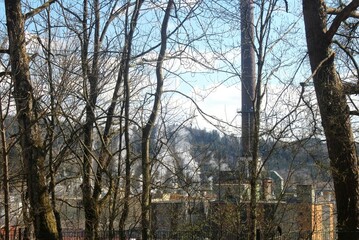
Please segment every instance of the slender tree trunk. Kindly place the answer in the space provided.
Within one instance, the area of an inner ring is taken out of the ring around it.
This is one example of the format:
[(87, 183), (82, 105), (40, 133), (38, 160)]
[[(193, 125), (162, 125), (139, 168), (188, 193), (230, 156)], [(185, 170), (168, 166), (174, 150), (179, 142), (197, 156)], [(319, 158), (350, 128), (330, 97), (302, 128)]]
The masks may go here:
[(124, 68), (129, 66), (129, 58), (130, 52), (129, 52), (131, 48), (128, 49), (128, 41), (132, 42), (132, 39), (126, 39), (125, 41), (124, 54), (122, 58), (123, 64), (120, 69), (120, 73), (124, 80), (124, 101), (123, 105), (124, 113), (124, 134), (126, 154), (125, 159), (125, 187), (124, 185), (125, 191), (123, 201), (123, 207), (119, 223), (120, 236), (122, 240), (126, 238), (125, 231), (125, 224), (128, 216), (129, 210), (130, 187), (131, 175), (130, 171), (131, 169), (131, 150), (129, 130), (130, 120), (130, 88), (128, 72), (129, 70)]
[[(102, 137), (102, 144), (98, 161), (96, 175), (91, 180), (92, 171), (91, 166), (92, 158), (93, 128), (96, 123), (95, 114), (95, 107), (98, 95), (99, 67), (100, 48), (102, 40), (107, 29), (106, 23), (102, 33), (100, 35), (100, 4), (99, 0), (94, 0), (92, 5), (94, 9), (94, 36), (93, 41), (94, 45), (92, 65), (90, 68), (89, 64), (88, 55), (89, 41), (87, 21), (88, 19), (88, 1), (84, 0), (83, 23), (83, 35), (82, 64), (84, 78), (88, 80), (89, 90), (87, 93), (87, 83), (84, 84), (85, 94), (87, 103), (86, 110), (86, 123), (84, 127), (85, 131), (84, 138), (85, 151), (84, 164), (84, 172), (83, 193), (86, 222), (86, 239), (90, 239), (97, 238), (98, 225), (102, 207), (102, 203), (104, 199), (99, 199), (102, 192), (102, 174), (106, 171), (112, 157), (108, 150), (109, 136), (114, 114), (119, 96), (119, 90), (126, 75), (128, 75), (132, 40), (138, 17), (138, 11), (143, 1), (137, 1), (131, 22), (131, 28), (129, 36), (126, 34), (126, 41), (121, 62), (119, 75), (116, 83), (112, 100), (107, 112), (105, 127)], [(129, 3), (123, 6), (122, 10), (127, 10), (130, 5)]]
[(3, 170), (2, 168), (3, 174), (3, 182), (4, 204), (4, 209), (5, 233), (4, 240), (10, 240), (10, 233), (9, 235), (10, 227), (10, 216), (9, 212), (10, 208), (9, 195), (9, 172), (8, 165), (9, 161), (8, 156), (8, 150), (6, 138), (6, 132), (3, 115), (2, 102), (0, 98), (0, 126), (1, 136), (2, 162)]
[(173, 0), (169, 0), (167, 6), (163, 20), (161, 30), (161, 46), (157, 61), (156, 70), (156, 74), (157, 82), (154, 102), (151, 113), (147, 122), (142, 132), (142, 174), (143, 178), (142, 193), (142, 201), (141, 205), (142, 215), (142, 239), (145, 240), (152, 239), (151, 226), (151, 218), (150, 214), (151, 208), (150, 192), (151, 186), (151, 174), (150, 145), (150, 139), (151, 133), (155, 124), (159, 109), (160, 108), (161, 98), (163, 91), (163, 82), (162, 67), (165, 56), (167, 45), (167, 29), (171, 10), (174, 3)]
[(59, 238), (56, 225), (56, 221), (51, 206), (44, 175), (44, 170), (45, 153), (41, 136), (37, 121), (37, 114), (35, 108), (36, 102), (33, 96), (33, 87), (30, 80), (29, 62), (26, 50), (26, 46), (24, 24), (24, 17), (21, 11), (21, 0), (5, 0), (7, 27), (8, 31), (12, 81), (14, 84), (14, 90), (13, 92), (16, 104), (17, 114), (17, 118), (19, 125), (20, 143), (21, 145), (26, 174), (28, 191), (36, 237), (38, 239), (50, 240)]
[(129, 210), (130, 187), (131, 175), (130, 171), (131, 169), (131, 162), (130, 164), (131, 156), (129, 128), (130, 120), (129, 116), (130, 108), (130, 90), (128, 74), (124, 79), (124, 95), (125, 99), (124, 104), (124, 118), (125, 116), (124, 122), (125, 120), (124, 127), (124, 133), (126, 154), (125, 159), (125, 187), (124, 185), (125, 191), (123, 201), (123, 207), (119, 223), (120, 236), (122, 240), (126, 238), (125, 231), (125, 224), (128, 216)]
[(315, 89), (323, 126), (326, 138), (334, 184), (336, 198), (337, 212), (337, 228), (339, 240), (350, 240), (359, 239), (359, 190), (358, 159), (350, 121), (349, 109), (343, 89), (343, 85), (336, 71), (334, 60), (335, 56), (330, 46), (332, 36), (329, 36), (327, 29), (326, 8), (324, 0), (303, 0), (303, 9), (309, 57), (312, 71)]
[[(104, 166), (108, 166), (109, 162), (105, 159), (108, 154), (107, 152), (106, 154), (108, 142), (108, 137), (112, 123), (113, 117), (119, 96), (120, 87), (123, 82), (122, 66), (120, 70), (114, 91), (111, 104), (108, 110), (104, 132), (103, 142), (103, 146), (101, 150), (101, 161), (104, 162)], [(120, 126), (119, 133), (119, 141), (118, 166), (114, 189), (114, 194), (113, 198), (109, 228), (111, 232), (111, 238), (113, 238), (112, 233), (114, 230), (114, 222), (116, 214), (117, 198), (118, 197), (117, 193), (120, 186), (120, 182), (122, 158), (122, 143), (124, 130), (122, 125), (123, 123), (123, 119), (124, 118), (120, 117), (119, 126)], [(123, 213), (120, 218), (119, 224), (120, 228), (120, 238), (125, 240), (125, 235), (121, 235), (124, 229), (125, 222), (127, 218), (128, 208), (127, 187), (125, 186), (124, 208)], [(121, 106), (120, 116), (123, 116), (124, 108), (124, 103)], [(128, 132), (128, 128), (124, 127), (127, 134)], [(127, 173), (125, 179), (125, 183), (127, 183)], [(128, 122), (128, 116), (124, 117)], [(129, 153), (125, 154), (129, 156)], [(128, 178), (130, 179), (130, 175)]]
[(48, 71), (48, 80), (50, 88), (50, 109), (51, 113), (49, 139), (50, 144), (49, 151), (49, 177), (50, 175), (49, 191), (51, 195), (51, 205), (54, 212), (55, 217), (58, 231), (59, 235), (59, 239), (62, 239), (62, 232), (60, 212), (56, 209), (56, 199), (55, 188), (56, 186), (55, 175), (53, 150), (54, 144), (54, 134), (56, 126), (55, 123), (56, 114), (55, 97), (55, 89), (53, 79), (53, 72), (51, 60), (52, 56), (53, 57), (51, 43), (52, 45), (52, 30), (50, 14), (50, 6), (46, 9), (47, 17), (47, 24), (48, 34), (47, 38), (48, 38), (46, 50), (46, 60)]
[(88, 12), (88, 0), (83, 0), (83, 20), (82, 25), (83, 29), (82, 40), (82, 52), (81, 56), (83, 77), (84, 79), (84, 94), (86, 102), (86, 121), (84, 125), (84, 148), (83, 171), (83, 180), (82, 187), (84, 211), (85, 211), (85, 240), (93, 240), (98, 238), (98, 228), (100, 212), (100, 208), (98, 199), (99, 193), (97, 185), (96, 191), (93, 191), (93, 181), (96, 181), (91, 177), (94, 176), (92, 167), (93, 155), (93, 130), (96, 120), (95, 109), (98, 96), (98, 72), (99, 48), (100, 44), (99, 35), (99, 4), (98, 0), (95, 0), (93, 4), (95, 15), (95, 21), (94, 28), (95, 26), (94, 41), (94, 51), (92, 63), (92, 66), (90, 67), (88, 56), (89, 44), (88, 26), (87, 22), (89, 17)]
[[(122, 201), (123, 203), (123, 211), (120, 217), (119, 223), (119, 227), (120, 235), (119, 234), (120, 239), (124, 239), (126, 238), (125, 231), (125, 225), (128, 215), (129, 204), (130, 188), (131, 177), (130, 172), (128, 175), (127, 172), (127, 165), (128, 163), (128, 168), (130, 171), (130, 161), (127, 162), (127, 158), (126, 156), (125, 165), (126, 170), (125, 177), (125, 191), (124, 196)], [(119, 122), (120, 128), (119, 148), (118, 161), (117, 177), (116, 180), (114, 193), (113, 212), (117, 205), (118, 193), (119, 188), (120, 190), (121, 182), (122, 165), (123, 163), (122, 159), (122, 154), (123, 148), (122, 144), (124, 129), (127, 129), (122, 127), (123, 121), (122, 117)], [(121, 114), (119, 115), (123, 116), (124, 108), (124, 104), (122, 104), (121, 109)], [(125, 143), (125, 144), (127, 145), (125, 146), (130, 145)], [(130, 151), (130, 149), (127, 150)], [(113, 229), (114, 231), (114, 226)]]
[[(129, 128), (130, 124), (130, 101), (131, 95), (129, 75), (130, 64), (130, 60), (132, 49), (132, 44), (134, 33), (136, 28), (139, 15), (143, 0), (137, 0), (134, 9), (131, 19), (129, 22), (128, 10), (129, 4), (126, 8), (125, 33), (125, 43), (123, 48), (118, 77), (116, 84), (111, 106), (109, 108), (109, 116), (114, 111), (118, 97), (118, 92), (122, 82), (123, 83), (124, 91), (124, 100), (122, 109), (121, 114), (124, 110), (124, 128), (123, 130), (124, 134), (126, 154), (125, 159), (125, 173), (124, 194), (122, 211), (119, 222), (120, 238), (125, 239), (126, 238), (125, 231), (126, 221), (128, 216), (129, 210), (130, 191), (131, 173), (131, 155), (130, 132)], [(121, 135), (122, 133), (122, 127), (121, 129)], [(120, 170), (120, 164), (119, 167)]]

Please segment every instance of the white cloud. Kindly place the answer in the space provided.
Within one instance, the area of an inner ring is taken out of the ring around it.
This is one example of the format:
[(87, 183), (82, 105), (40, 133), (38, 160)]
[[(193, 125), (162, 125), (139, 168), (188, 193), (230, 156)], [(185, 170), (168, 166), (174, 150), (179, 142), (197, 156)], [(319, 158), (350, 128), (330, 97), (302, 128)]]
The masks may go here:
[[(229, 86), (222, 85), (218, 86), (214, 86), (210, 89), (210, 93), (202, 100), (198, 98), (196, 102), (201, 109), (207, 114), (219, 120), (232, 125), (238, 126), (238, 116), (237, 112), (241, 107), (241, 92), (239, 86)], [(210, 123), (208, 123), (200, 118), (198, 118), (198, 124), (200, 128), (213, 128)], [(213, 120), (213, 123), (222, 125), (220, 122)], [(207, 94), (208, 90), (206, 91), (199, 91), (199, 92)]]

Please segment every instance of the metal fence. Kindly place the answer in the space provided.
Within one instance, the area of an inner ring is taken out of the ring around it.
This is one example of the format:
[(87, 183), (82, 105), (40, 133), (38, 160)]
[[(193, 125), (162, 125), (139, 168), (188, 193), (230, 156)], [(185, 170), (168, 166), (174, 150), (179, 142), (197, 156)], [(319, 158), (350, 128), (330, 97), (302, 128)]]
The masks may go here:
[[(215, 233), (216, 236), (212, 236), (213, 232), (193, 231), (176, 231), (176, 232), (164, 230), (159, 230), (154, 232), (154, 239), (159, 240), (215, 240), (222, 239), (231, 240), (246, 239), (246, 237), (242, 236), (227, 234), (221, 234), (219, 235)], [(121, 231), (99, 231), (97, 240), (141, 240), (141, 232), (138, 228), (134, 230), (129, 230), (125, 231), (126, 239), (120, 239)], [(83, 240), (85, 237), (85, 231), (82, 229), (62, 229), (62, 240)], [(11, 228), (10, 233), (10, 240), (29, 240), (24, 237), (25, 236), (24, 229), (20, 228)], [(283, 240), (300, 239), (300, 233), (296, 232), (290, 232), (292, 233), (281, 235), (277, 234), (273, 236), (271, 236), (271, 240)], [(320, 237), (315, 239), (328, 240), (332, 240), (336, 239), (336, 234), (331, 233), (327, 231), (322, 231)], [(4, 231), (0, 231), (0, 240), (4, 239)], [(309, 237), (305, 239), (311, 239), (310, 235)]]
[[(156, 231), (154, 234), (154, 238), (157, 240), (203, 240), (212, 239), (207, 236), (200, 236), (204, 234), (199, 232), (193, 231), (181, 231), (177, 232), (167, 231)], [(125, 233), (126, 239), (120, 239), (121, 231), (99, 231), (97, 240), (141, 240), (141, 230), (127, 230)], [(85, 239), (85, 231), (82, 229), (62, 229), (62, 240), (81, 240)], [(10, 232), (10, 240), (27, 240), (25, 237), (24, 229), (20, 228), (13, 228)], [(4, 233), (0, 234), (0, 240), (4, 239)]]

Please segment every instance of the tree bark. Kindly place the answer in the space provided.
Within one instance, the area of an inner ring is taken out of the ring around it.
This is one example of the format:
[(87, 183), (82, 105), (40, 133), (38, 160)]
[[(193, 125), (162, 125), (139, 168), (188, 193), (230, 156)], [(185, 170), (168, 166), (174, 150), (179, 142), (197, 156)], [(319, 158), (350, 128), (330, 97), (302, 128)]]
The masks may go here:
[(11, 68), (11, 75), (14, 86), (13, 94), (15, 99), (17, 112), (17, 118), (19, 125), (20, 142), (22, 149), (22, 156), (24, 161), (28, 192), (29, 196), (36, 238), (42, 240), (50, 240), (59, 238), (54, 215), (50, 202), (44, 175), (44, 169), (45, 153), (37, 120), (37, 113), (35, 108), (36, 102), (33, 95), (33, 87), (30, 80), (29, 62), (26, 50), (24, 23), (24, 17), (21, 11), (21, 0), (5, 0), (7, 26), (9, 41), (9, 48)]
[(308, 51), (315, 89), (323, 126), (326, 138), (332, 173), (335, 191), (337, 207), (337, 222), (338, 240), (344, 240), (359, 239), (359, 189), (358, 160), (350, 120), (349, 110), (343, 85), (337, 73), (334, 62), (335, 55), (330, 46), (333, 35), (333, 31), (327, 31), (326, 6), (324, 0), (303, 0), (303, 9)]

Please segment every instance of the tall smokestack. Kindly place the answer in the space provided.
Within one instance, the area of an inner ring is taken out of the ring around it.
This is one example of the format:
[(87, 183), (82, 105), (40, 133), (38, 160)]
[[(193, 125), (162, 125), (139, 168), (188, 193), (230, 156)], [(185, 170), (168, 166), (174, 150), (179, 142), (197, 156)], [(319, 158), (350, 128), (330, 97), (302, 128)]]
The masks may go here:
[(255, 122), (254, 115), (255, 85), (255, 54), (253, 42), (254, 42), (254, 7), (253, 0), (240, 0), (241, 28), (241, 58), (242, 106), (242, 153), (245, 163), (249, 168), (250, 195), (249, 212), (249, 239), (256, 239), (261, 236), (257, 232), (257, 176), (258, 178), (257, 171), (258, 160), (256, 156), (253, 152), (253, 141)]
[(254, 126), (254, 109), (255, 87), (255, 55), (253, 43), (254, 29), (253, 23), (254, 19), (253, 8), (253, 0), (240, 0), (241, 16), (241, 60), (242, 104), (242, 111), (241, 109), (242, 117), (242, 157), (248, 157), (252, 156), (252, 146)]

